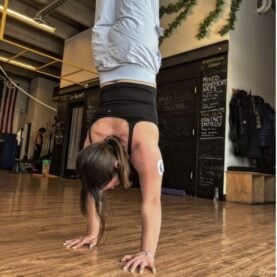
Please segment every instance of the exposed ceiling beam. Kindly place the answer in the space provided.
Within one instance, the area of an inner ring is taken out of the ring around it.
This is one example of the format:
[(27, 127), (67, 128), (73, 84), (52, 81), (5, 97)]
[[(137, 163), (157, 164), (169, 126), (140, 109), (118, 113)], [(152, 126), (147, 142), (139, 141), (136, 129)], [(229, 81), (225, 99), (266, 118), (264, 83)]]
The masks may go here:
[[(12, 56), (17, 54), (22, 51), (22, 49), (12, 45), (6, 43), (2, 41), (0, 41), (0, 51), (3, 51), (9, 53), (9, 56)], [(51, 61), (50, 59), (43, 56), (39, 55), (29, 52), (26, 53), (21, 56), (28, 59), (32, 62), (37, 62), (43, 64), (45, 64)], [(60, 70), (61, 68), (61, 63), (57, 63), (52, 66)]]
[(60, 57), (62, 56), (64, 47), (64, 41), (60, 39), (51, 37), (50, 35), (35, 28), (30, 27), (22, 29), (22, 24), (18, 23), (17, 21), (13, 21), (6, 25), (5, 33), (5, 37), (7, 36), (19, 42), (24, 45), (32, 45), (33, 49), (35, 47), (42, 50), (57, 56)]
[[(56, 28), (56, 29), (55, 33), (50, 34), (64, 40), (73, 36), (78, 33), (79, 33), (79, 29), (62, 21), (61, 19), (57, 19), (57, 17), (52, 17), (48, 16), (46, 22), (51, 26)], [(23, 2), (18, 2), (12, 1), (9, 5), (9, 9), (19, 12), (31, 18), (33, 18), (36, 13), (39, 10)], [(21, 22), (21, 26), (24, 28), (28, 28), (28, 26)], [(9, 23), (9, 19), (8, 18), (7, 23)]]
[[(93, 20), (94, 10), (90, 10), (85, 6), (81, 4), (76, 1), (70, 1), (69, 3), (64, 5), (56, 10), (51, 16), (57, 15), (57, 16), (61, 15), (79, 24), (81, 24), (87, 28), (93, 25)], [(49, 0), (21, 0), (29, 5), (33, 5), (33, 7), (38, 7), (39, 4), (39, 9), (48, 3), (49, 3)], [(48, 16), (46, 19), (47, 20)]]
[[(17, 61), (23, 63), (27, 65), (29, 65), (37, 68), (40, 67), (44, 66), (46, 64), (42, 64), (37, 62), (20, 56), (21, 57), (17, 57), (14, 59), (12, 60)], [(61, 72), (61, 69), (53, 67), (54, 66), (50, 65), (48, 66), (43, 68), (42, 70), (48, 73), (53, 75), (60, 76)], [(12, 54), (6, 51), (0, 50), (0, 56), (6, 58), (11, 58), (15, 55), (10, 55)]]
[(12, 78), (14, 76), (22, 78), (29, 80), (40, 77), (46, 79), (48, 79), (54, 81), (58, 83), (57, 79), (50, 77), (47, 76), (42, 74), (36, 73), (32, 71), (27, 70), (13, 65), (1, 62), (0, 63), (0, 64), (6, 72), (7, 72), (8, 76)]

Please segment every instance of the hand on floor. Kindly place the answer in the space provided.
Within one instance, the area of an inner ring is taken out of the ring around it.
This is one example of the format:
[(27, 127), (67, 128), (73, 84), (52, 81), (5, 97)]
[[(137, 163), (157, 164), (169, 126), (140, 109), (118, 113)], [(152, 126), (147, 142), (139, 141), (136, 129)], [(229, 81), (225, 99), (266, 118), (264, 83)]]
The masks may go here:
[(156, 271), (154, 264), (154, 257), (145, 255), (145, 252), (141, 252), (134, 255), (125, 255), (121, 260), (121, 262), (125, 262), (125, 265), (123, 266), (123, 270), (134, 272), (137, 270), (138, 270), (141, 275), (143, 273), (145, 268), (150, 268), (155, 275)]
[(74, 239), (65, 241), (63, 244), (63, 246), (65, 246), (67, 248), (77, 249), (85, 245), (89, 247), (90, 250), (92, 250), (96, 248), (97, 240), (98, 239), (94, 236), (96, 235), (87, 235)]

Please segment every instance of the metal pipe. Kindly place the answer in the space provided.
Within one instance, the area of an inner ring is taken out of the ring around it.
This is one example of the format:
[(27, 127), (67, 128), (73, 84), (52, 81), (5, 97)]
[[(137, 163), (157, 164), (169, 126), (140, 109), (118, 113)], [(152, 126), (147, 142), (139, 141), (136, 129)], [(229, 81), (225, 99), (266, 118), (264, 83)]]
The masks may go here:
[(27, 47), (9, 40), (5, 39), (0, 39), (1, 40), (7, 43), (18, 47), (24, 49), (28, 50), (28, 51), (39, 55), (56, 61), (70, 66), (71, 67), (77, 68), (84, 71), (94, 74), (98, 74), (96, 70), (95, 71), (79, 66), (66, 61), (64, 61), (55, 57), (48, 55), (44, 53)]
[(9, 1), (10, 0), (5, 0), (4, 3), (4, 5), (2, 17), (0, 29), (0, 39), (3, 39), (4, 35), (5, 26), (6, 22), (7, 12)]

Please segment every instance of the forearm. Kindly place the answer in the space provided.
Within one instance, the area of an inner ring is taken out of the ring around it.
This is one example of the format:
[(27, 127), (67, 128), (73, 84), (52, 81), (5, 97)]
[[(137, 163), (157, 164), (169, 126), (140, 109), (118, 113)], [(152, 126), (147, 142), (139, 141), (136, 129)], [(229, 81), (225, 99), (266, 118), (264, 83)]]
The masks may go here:
[(153, 254), (151, 255), (155, 255), (160, 233), (161, 223), (161, 205), (160, 201), (156, 201), (158, 202), (150, 203), (143, 203), (141, 213), (142, 211), (142, 227), (141, 246), (141, 250)]
[(100, 228), (100, 221), (99, 217), (96, 212), (95, 204), (94, 199), (90, 196), (89, 195), (87, 202), (87, 217), (86, 215), (87, 222), (87, 234), (92, 235), (98, 236)]

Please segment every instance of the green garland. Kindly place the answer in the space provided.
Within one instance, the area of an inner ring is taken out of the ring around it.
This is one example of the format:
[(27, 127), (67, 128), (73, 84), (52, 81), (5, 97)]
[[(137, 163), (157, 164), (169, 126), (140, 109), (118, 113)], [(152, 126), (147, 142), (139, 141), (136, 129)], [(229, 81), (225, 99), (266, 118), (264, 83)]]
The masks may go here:
[(166, 14), (171, 14), (179, 12), (182, 8), (189, 4), (190, 0), (180, 0), (175, 4), (170, 4), (166, 7), (162, 6), (160, 9), (160, 18), (164, 16)]
[(183, 8), (184, 9), (176, 18), (173, 22), (169, 24), (168, 28), (164, 31), (164, 35), (160, 40), (160, 44), (162, 44), (162, 42), (172, 34), (173, 30), (177, 28), (186, 18), (188, 14), (188, 13), (196, 3), (196, 0), (180, 0), (177, 4), (173, 5), (174, 4), (169, 4), (166, 8), (162, 7), (160, 11), (160, 15), (169, 14), (175, 13), (179, 11)]
[[(160, 18), (167, 14), (168, 15), (180, 12), (179, 14), (173, 22), (169, 24), (168, 28), (165, 30), (164, 35), (160, 40), (160, 45), (166, 38), (170, 37), (174, 30), (186, 19), (189, 12), (196, 4), (198, 0), (179, 0), (174, 4), (170, 4), (166, 7), (162, 6), (160, 9)], [(196, 36), (198, 39), (202, 39), (206, 36), (208, 32), (208, 28), (209, 28), (212, 22), (216, 20), (222, 11), (222, 8), (225, 2), (224, 0), (217, 0), (215, 10), (210, 13), (199, 26), (199, 30)], [(228, 23), (222, 27), (222, 28), (219, 32), (220, 35), (223, 36), (231, 30), (234, 30), (234, 26), (236, 19), (236, 14), (240, 7), (242, 0), (232, 0), (231, 9), (228, 20)]]
[(218, 33), (222, 36), (223, 36), (231, 30), (234, 30), (235, 21), (237, 20), (236, 15), (236, 14), (240, 7), (242, 0), (232, 0), (230, 14), (229, 13), (228, 23), (222, 27), (222, 28)]
[(204, 38), (207, 34), (208, 33), (208, 29), (212, 22), (214, 22), (219, 16), (222, 11), (222, 8), (225, 3), (224, 0), (217, 0), (216, 5), (216, 7), (214, 11), (210, 12), (210, 13), (199, 26), (199, 30), (197, 36), (196, 36), (199, 40)]

